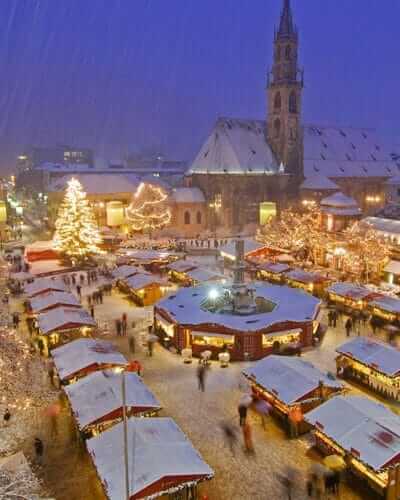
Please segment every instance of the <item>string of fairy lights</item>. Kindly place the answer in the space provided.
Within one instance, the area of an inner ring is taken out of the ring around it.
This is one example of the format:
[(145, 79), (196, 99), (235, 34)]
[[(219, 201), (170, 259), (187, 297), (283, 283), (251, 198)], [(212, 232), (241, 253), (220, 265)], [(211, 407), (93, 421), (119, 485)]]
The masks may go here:
[(168, 198), (168, 194), (163, 188), (147, 183), (141, 183), (135, 193), (131, 204), (127, 209), (127, 215), (133, 231), (142, 231), (159, 229), (168, 225), (171, 221), (171, 212), (165, 202)]

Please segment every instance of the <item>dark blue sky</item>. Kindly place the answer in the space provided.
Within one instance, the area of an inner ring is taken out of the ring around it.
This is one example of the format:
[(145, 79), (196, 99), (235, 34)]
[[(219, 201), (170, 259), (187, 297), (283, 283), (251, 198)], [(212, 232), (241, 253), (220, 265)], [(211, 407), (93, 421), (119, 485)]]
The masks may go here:
[[(18, 153), (28, 144), (47, 145), (62, 143), (93, 147), (100, 156), (110, 159), (121, 158), (126, 152), (156, 148), (177, 159), (191, 159), (219, 115), (264, 118), (266, 68), (271, 62), (271, 51), (274, 25), (278, 22), (282, 0), (0, 0), (0, 168), (10, 170)], [(396, 139), (400, 119), (399, 0), (292, 0), (295, 17), (301, 36), (300, 60), (305, 69), (304, 121), (318, 123), (377, 127)]]

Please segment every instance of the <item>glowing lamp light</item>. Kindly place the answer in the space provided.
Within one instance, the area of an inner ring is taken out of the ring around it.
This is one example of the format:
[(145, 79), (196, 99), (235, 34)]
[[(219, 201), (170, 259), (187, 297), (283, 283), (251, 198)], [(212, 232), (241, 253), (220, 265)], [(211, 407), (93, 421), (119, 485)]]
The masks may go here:
[(217, 289), (214, 288), (209, 291), (208, 296), (210, 300), (215, 300), (219, 297), (219, 293)]

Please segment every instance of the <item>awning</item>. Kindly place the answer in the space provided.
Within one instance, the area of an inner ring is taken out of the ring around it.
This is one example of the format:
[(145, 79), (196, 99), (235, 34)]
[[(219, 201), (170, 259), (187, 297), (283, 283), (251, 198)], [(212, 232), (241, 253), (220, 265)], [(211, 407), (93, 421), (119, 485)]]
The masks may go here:
[(394, 274), (396, 275), (400, 275), (400, 261), (398, 261), (390, 260), (389, 262), (384, 269), (385, 272), (389, 272)]
[(220, 338), (229, 340), (233, 341), (234, 337), (233, 335), (224, 334), (220, 333), (208, 332), (195, 331), (191, 331), (191, 335), (195, 337), (203, 337), (216, 338)]
[(156, 313), (155, 317), (157, 322), (158, 322), (168, 336), (173, 337), (175, 333), (174, 327), (174, 323), (170, 323), (161, 316), (160, 314)]
[(276, 332), (266, 333), (268, 334), (263, 334), (263, 336), (269, 339), (277, 337), (281, 337), (289, 335), (293, 335), (300, 334), (302, 333), (302, 329), (298, 329), (293, 329)]

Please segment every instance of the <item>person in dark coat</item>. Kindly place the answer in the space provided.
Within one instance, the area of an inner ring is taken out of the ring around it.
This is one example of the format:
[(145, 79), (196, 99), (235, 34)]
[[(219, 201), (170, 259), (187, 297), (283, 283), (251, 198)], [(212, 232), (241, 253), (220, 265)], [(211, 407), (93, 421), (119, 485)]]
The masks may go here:
[(39, 463), (39, 465), (42, 461), (43, 454), (44, 450), (44, 446), (42, 441), (40, 438), (36, 437), (34, 441), (34, 447), (37, 459)]
[(353, 323), (350, 317), (346, 321), (345, 325), (346, 333), (347, 337), (349, 337), (353, 326)]
[(117, 319), (116, 322), (116, 326), (117, 336), (121, 336), (122, 328), (122, 324), (120, 319)]
[(240, 403), (238, 407), (239, 419), (239, 425), (242, 426), (246, 423), (247, 413), (248, 409), (246, 405), (241, 404)]
[(201, 392), (204, 392), (205, 390), (205, 383), (206, 371), (206, 367), (202, 364), (200, 364), (197, 369), (198, 387)]
[(3, 418), (5, 426), (7, 426), (8, 425), (11, 418), (11, 414), (8, 408), (7, 407), (3, 416)]

